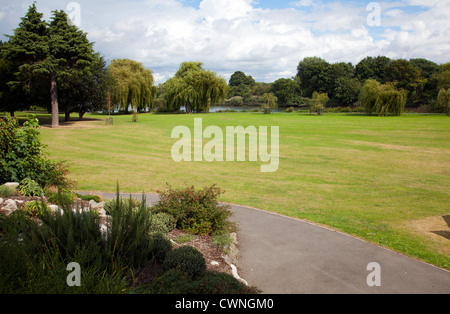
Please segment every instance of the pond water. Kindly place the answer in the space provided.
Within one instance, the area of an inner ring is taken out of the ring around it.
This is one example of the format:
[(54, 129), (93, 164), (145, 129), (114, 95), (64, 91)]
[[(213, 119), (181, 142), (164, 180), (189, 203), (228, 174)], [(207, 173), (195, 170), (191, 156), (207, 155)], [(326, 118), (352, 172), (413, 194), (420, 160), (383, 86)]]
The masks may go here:
[[(255, 106), (211, 106), (209, 112), (212, 113), (220, 111), (232, 110), (240, 112), (246, 110), (246, 111), (259, 110), (261, 109), (261, 107)], [(273, 110), (273, 112), (281, 112), (285, 110), (285, 108), (277, 109)], [(183, 111), (185, 110), (185, 107), (183, 106), (179, 109)]]
[[(243, 111), (245, 110), (249, 112), (255, 110), (261, 110), (261, 107), (257, 106), (214, 106), (210, 107), (210, 113), (213, 113), (221, 111), (232, 110), (239, 112)], [(282, 112), (287, 108), (279, 108), (274, 110), (272, 111), (274, 112)], [(180, 108), (181, 111), (185, 111), (185, 105)], [(132, 112), (132, 108), (130, 105), (129, 110), (130, 114)], [(117, 113), (120, 111), (116, 110), (115, 110), (111, 112)], [(99, 113), (103, 113), (103, 111), (99, 111)], [(148, 113), (148, 110), (144, 111)]]

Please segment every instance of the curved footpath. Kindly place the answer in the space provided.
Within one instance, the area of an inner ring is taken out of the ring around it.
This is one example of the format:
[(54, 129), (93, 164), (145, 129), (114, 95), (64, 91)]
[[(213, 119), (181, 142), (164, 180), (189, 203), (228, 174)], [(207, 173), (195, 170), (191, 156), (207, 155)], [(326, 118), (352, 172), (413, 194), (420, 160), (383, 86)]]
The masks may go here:
[[(256, 209), (238, 205), (231, 205), (231, 209), (234, 214), (232, 220), (238, 224), (238, 242), (239, 254), (238, 261), (239, 275), (251, 285), (255, 286), (264, 293), (277, 294), (374, 294), (450, 294), (450, 272), (345, 234), (304, 221)], [(151, 205), (158, 201), (158, 195), (148, 194), (146, 198), (147, 204)], [(101, 193), (105, 200), (115, 198), (115, 193)], [(133, 194), (133, 197), (140, 199), (143, 194)], [(124, 198), (131, 194), (123, 193)]]

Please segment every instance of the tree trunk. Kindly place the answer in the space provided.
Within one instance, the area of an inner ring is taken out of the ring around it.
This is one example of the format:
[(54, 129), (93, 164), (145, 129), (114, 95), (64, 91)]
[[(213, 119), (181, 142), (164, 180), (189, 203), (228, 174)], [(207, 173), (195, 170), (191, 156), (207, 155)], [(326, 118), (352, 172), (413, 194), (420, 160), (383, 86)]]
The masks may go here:
[(59, 118), (58, 99), (57, 84), (56, 79), (56, 75), (52, 73), (51, 78), (51, 86), (50, 90), (51, 98), (52, 118), (52, 128), (58, 128), (59, 126)]
[(68, 121), (70, 121), (70, 112), (67, 112), (66, 110), (65, 115), (65, 119), (66, 123)]
[(15, 115), (14, 112), (15, 111), (10, 111), (10, 115), (12, 119)]
[(85, 114), (86, 113), (82, 111), (80, 112), (79, 113), (79, 121), (82, 121), (83, 118)]
[(185, 110), (187, 114), (191, 114), (192, 112), (192, 110), (190, 102), (188, 101), (185, 106)]

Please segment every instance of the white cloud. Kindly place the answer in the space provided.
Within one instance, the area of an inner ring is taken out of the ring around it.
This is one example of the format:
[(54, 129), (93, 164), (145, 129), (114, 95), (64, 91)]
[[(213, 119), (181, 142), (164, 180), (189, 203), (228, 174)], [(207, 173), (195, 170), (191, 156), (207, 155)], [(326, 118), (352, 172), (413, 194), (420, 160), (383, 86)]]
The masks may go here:
[[(116, 58), (128, 58), (138, 60), (153, 70), (156, 82), (162, 82), (174, 74), (181, 62), (189, 60), (202, 61), (205, 67), (227, 77), (239, 69), (261, 81), (273, 81), (280, 77), (289, 77), (295, 75), (298, 62), (309, 56), (319, 56), (330, 62), (356, 62), (369, 55), (385, 55), (392, 58), (424, 57), (439, 62), (448, 62), (450, 39), (450, 23), (447, 15), (450, 10), (450, 2), (435, 0), (403, 0), (381, 2), (381, 27), (369, 27), (366, 23), (368, 12), (366, 8), (367, 3), (349, 2), (338, 0), (332, 2), (305, 0), (291, 2), (291, 9), (270, 9), (258, 8), (253, 0), (202, 0), (197, 8), (189, 7), (187, 1), (166, 0), (98, 1), (79, 0), (82, 12), (82, 29), (87, 32), (90, 40), (95, 42), (95, 48), (110, 60)], [(7, 5), (11, 8), (5, 17), (0, 14), (0, 23), (3, 33), (11, 34), (33, 0), (19, 0)], [(55, 8), (55, 0), (40, 0), (37, 7), (42, 13), (55, 9), (65, 9), (66, 2)], [(9, 14), (14, 11), (17, 16), (13, 18)]]

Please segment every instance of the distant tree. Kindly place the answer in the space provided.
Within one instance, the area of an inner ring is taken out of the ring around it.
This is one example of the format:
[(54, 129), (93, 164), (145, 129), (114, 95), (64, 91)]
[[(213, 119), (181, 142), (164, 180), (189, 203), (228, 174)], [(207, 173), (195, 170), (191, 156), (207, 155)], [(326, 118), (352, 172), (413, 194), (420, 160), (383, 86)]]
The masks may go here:
[(436, 63), (426, 59), (422, 58), (417, 58), (413, 59), (410, 59), (410, 63), (421, 71), (421, 77), (429, 79), (432, 75), (437, 74), (442, 72), (442, 68)]
[(301, 93), (299, 81), (293, 78), (291, 79), (282, 78), (275, 81), (272, 85), (270, 90), (277, 98), (280, 105), (286, 106), (299, 105)]
[(250, 76), (245, 75), (242, 71), (236, 71), (230, 78), (229, 83), (229, 87), (228, 91), (227, 98), (235, 97), (236, 96), (240, 96), (246, 99), (251, 96), (253, 86), (255, 85), (255, 80)]
[(437, 85), (439, 90), (443, 88), (446, 89), (450, 88), (450, 67), (449, 67), (448, 71), (444, 65), (440, 67), (442, 67), (443, 71), (440, 73), (436, 74), (433, 76), (437, 81)]
[(443, 88), (444, 89), (441, 89), (438, 95), (437, 101), (438, 103), (438, 108), (442, 109), (448, 115), (450, 115), (450, 89), (447, 89), (447, 90)]
[(400, 115), (404, 111), (407, 93), (405, 90), (397, 90), (392, 83), (380, 84), (379, 81), (368, 79), (362, 88), (359, 98), (359, 100), (364, 107), (366, 114), (370, 114), (375, 113), (381, 116), (389, 115)]
[(252, 95), (255, 96), (261, 96), (266, 93), (270, 92), (272, 84), (270, 83), (260, 82), (256, 82), (252, 89)]
[(153, 84), (154, 82), (153, 76), (151, 70), (145, 68), (142, 63), (133, 60), (125, 59), (116, 59), (111, 61), (111, 63), (108, 67), (108, 74), (111, 78), (110, 95), (112, 103), (120, 110), (128, 112), (128, 108), (131, 104), (134, 115), (139, 111), (153, 108), (157, 90)]
[(263, 109), (265, 114), (270, 114), (275, 108), (276, 110), (278, 106), (277, 101), (278, 100), (276, 96), (272, 93), (265, 93), (263, 96), (263, 102), (264, 100)]
[(314, 91), (323, 92), (327, 92), (329, 80), (328, 79), (328, 68), (331, 66), (328, 62), (321, 58), (317, 57), (307, 57), (302, 60), (299, 64), (297, 68), (297, 76), (301, 82), (302, 95), (306, 97), (311, 97)]
[(185, 106), (187, 113), (209, 111), (209, 107), (226, 98), (228, 85), (224, 79), (220, 77), (214, 72), (203, 69), (202, 63), (198, 62), (183, 62), (173, 78), (169, 79), (165, 84), (167, 107), (174, 111), (179, 110), (181, 106)]
[(252, 86), (255, 84), (255, 80), (251, 77), (253, 76), (247, 76), (244, 72), (240, 71), (236, 71), (230, 78), (229, 82), (229, 86), (238, 86), (243, 85)]
[(392, 83), (396, 88), (401, 89), (408, 91), (408, 95), (407, 102), (410, 106), (420, 101), (420, 97), (426, 84), (427, 80), (422, 78), (420, 69), (416, 68), (412, 63), (406, 60), (402, 59), (392, 61), (386, 70), (387, 81)]
[(372, 79), (376, 80), (381, 83), (386, 83), (386, 70), (389, 65), (391, 61), (389, 57), (381, 56), (374, 57), (368, 56), (360, 61), (355, 68), (355, 73), (357, 78), (363, 83), (368, 79)]
[(329, 98), (327, 93), (320, 93), (315, 91), (312, 96), (312, 97), (310, 101), (310, 112), (317, 111), (317, 115), (322, 115), (322, 111), (326, 108), (326, 103), (328, 102)]
[(333, 95), (336, 100), (340, 103), (344, 105), (351, 105), (355, 103), (358, 99), (361, 89), (362, 85), (360, 81), (355, 77), (351, 78), (347, 77), (341, 77), (336, 80), (334, 84), (335, 86)]

